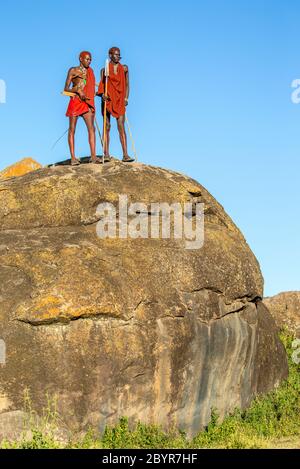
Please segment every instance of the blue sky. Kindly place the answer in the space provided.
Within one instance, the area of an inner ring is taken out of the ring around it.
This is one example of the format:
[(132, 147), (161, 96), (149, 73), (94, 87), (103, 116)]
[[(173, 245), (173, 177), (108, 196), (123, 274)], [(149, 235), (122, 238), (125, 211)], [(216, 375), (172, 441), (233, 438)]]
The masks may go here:
[[(121, 49), (123, 60), (130, 68), (131, 88), (128, 113), (140, 161), (184, 172), (202, 183), (222, 205), (242, 231), (260, 263), (265, 280), (265, 295), (271, 295), (288, 290), (300, 290), (300, 219), (299, 215), (300, 197), (299, 184), (300, 162), (300, 104), (294, 104), (291, 99), (293, 79), (300, 78), (299, 26), (300, 3), (295, 0), (227, 0), (143, 1), (129, 0), (101, 1), (21, 1), (1, 2), (0, 13), (1, 23), (0, 34), (1, 54), (0, 77), (6, 84), (6, 104), (0, 104), (0, 169), (26, 156), (30, 156), (44, 164), (68, 158), (67, 138), (61, 140), (51, 152), (51, 146), (67, 128), (68, 122), (65, 113), (68, 101), (60, 95), (68, 68), (77, 64), (78, 52), (87, 49), (93, 53), (92, 66), (97, 77), (104, 62), (108, 48), (117, 44)], [(89, 154), (84, 123), (79, 121), (77, 132), (77, 156)], [(112, 133), (111, 155), (122, 156), (114, 122)]]

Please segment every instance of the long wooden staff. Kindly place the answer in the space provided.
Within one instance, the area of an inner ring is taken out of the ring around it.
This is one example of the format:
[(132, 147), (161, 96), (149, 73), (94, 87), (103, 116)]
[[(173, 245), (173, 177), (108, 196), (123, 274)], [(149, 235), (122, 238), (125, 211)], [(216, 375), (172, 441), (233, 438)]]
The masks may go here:
[[(104, 154), (106, 149), (107, 143), (107, 127), (106, 129), (107, 122), (106, 124), (107, 118), (107, 102), (105, 98), (104, 104), (104, 108), (103, 125), (103, 165), (104, 163)], [(110, 60), (106, 59), (104, 72), (105, 78), (105, 90), (104, 94), (106, 98), (107, 96), (107, 91), (109, 72), (109, 61)]]

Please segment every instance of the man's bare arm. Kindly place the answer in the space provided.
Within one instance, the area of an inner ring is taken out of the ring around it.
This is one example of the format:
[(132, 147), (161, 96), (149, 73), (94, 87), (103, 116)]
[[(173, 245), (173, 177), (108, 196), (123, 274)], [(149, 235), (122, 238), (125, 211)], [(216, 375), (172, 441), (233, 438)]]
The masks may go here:
[(73, 67), (69, 69), (65, 84), (64, 91), (71, 92), (69, 91), (76, 92), (78, 87), (74, 86), (71, 88), (70, 87), (71, 84), (74, 77), (75, 77), (75, 73), (74, 72), (75, 68)]
[[(78, 94), (80, 98), (84, 100), (85, 98), (85, 96), (81, 88), (79, 82), (78, 84), (74, 86), (73, 82), (73, 80), (77, 75), (76, 71), (76, 67), (73, 67), (69, 69), (68, 74), (66, 79), (64, 91), (71, 92)], [(73, 85), (70, 89), (71, 82)]]
[(124, 69), (126, 82), (126, 91), (125, 98), (126, 104), (125, 102), (126, 106), (128, 102), (130, 88), (129, 83), (129, 70), (127, 65), (124, 65)]
[[(100, 74), (100, 81), (101, 83), (101, 80), (104, 85), (105, 88), (105, 73), (104, 75), (105, 70), (106, 69), (102, 68)], [(111, 99), (107, 96), (105, 96), (104, 92), (102, 93), (96, 93), (97, 96), (102, 96), (100, 97), (104, 100), (102, 101), (108, 101)]]
[[(102, 81), (103, 84), (104, 82), (104, 68), (102, 68), (100, 72), (100, 82)], [(97, 93), (98, 96), (100, 96), (103, 94), (99, 94)]]
[(104, 73), (105, 69), (103, 68), (102, 67), (100, 77), (101, 81), (104, 81)]

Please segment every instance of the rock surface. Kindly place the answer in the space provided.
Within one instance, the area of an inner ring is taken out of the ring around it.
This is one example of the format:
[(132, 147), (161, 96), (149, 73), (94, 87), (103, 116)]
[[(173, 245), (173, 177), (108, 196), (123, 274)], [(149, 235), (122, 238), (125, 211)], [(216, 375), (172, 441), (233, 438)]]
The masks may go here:
[[(58, 396), (58, 410), (68, 428), (80, 431), (91, 425), (102, 431), (105, 425), (115, 423), (123, 415), (133, 421), (161, 423), (165, 427), (174, 424), (192, 435), (209, 423), (212, 408), (216, 408), (221, 416), (236, 407), (247, 407), (256, 393), (269, 391), (287, 376), (287, 363), (284, 349), (278, 339), (275, 323), (261, 300), (263, 293), (263, 281), (258, 263), (241, 233), (215, 199), (196, 181), (178, 173), (137, 163), (130, 165), (115, 161), (104, 165), (87, 165), (44, 168), (0, 184), (0, 337), (6, 345), (5, 363), (1, 364), (0, 399), (0, 412), (8, 413), (22, 410), (24, 388), (28, 389), (36, 410), (41, 412), (46, 403), (46, 394)], [(97, 222), (101, 217), (96, 209), (100, 202), (111, 202), (118, 208), (119, 194), (127, 194), (129, 202), (143, 202), (150, 208), (150, 202), (203, 202), (205, 212), (205, 238), (203, 248), (196, 250), (187, 249), (183, 239), (121, 239), (99, 238), (96, 233)]]
[(300, 338), (300, 291), (290, 291), (288, 292), (282, 292), (272, 297), (268, 297), (264, 299), (264, 303), (266, 304), (278, 327), (281, 328), (285, 326), (290, 330), (294, 332)]
[(23, 159), (9, 166), (0, 172), (0, 181), (3, 180), (14, 177), (22, 176), (23, 175), (41, 168), (43, 166), (32, 158), (23, 158)]

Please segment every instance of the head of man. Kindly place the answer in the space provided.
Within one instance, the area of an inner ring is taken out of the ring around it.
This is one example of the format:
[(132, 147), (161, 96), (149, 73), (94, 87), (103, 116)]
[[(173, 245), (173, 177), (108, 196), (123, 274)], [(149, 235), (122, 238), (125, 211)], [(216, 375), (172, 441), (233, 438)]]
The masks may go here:
[(79, 56), (80, 63), (86, 68), (88, 68), (90, 65), (92, 58), (91, 53), (87, 51), (82, 51)]
[(117, 47), (113, 47), (109, 49), (109, 56), (112, 62), (117, 64), (118, 63), (119, 63), (121, 58), (120, 49)]

